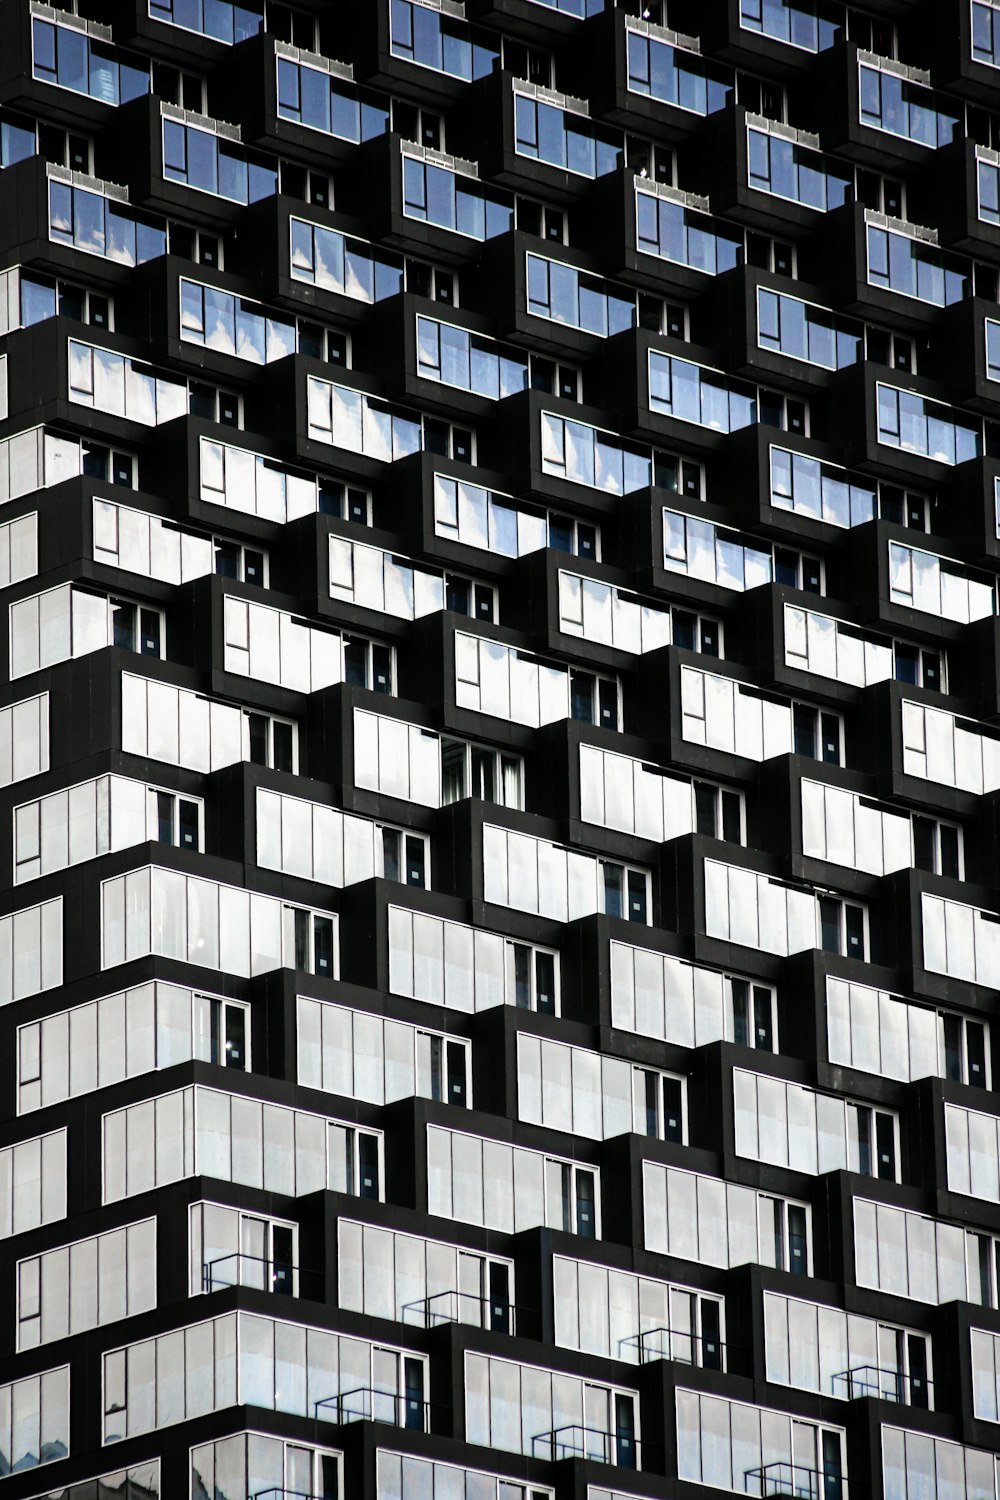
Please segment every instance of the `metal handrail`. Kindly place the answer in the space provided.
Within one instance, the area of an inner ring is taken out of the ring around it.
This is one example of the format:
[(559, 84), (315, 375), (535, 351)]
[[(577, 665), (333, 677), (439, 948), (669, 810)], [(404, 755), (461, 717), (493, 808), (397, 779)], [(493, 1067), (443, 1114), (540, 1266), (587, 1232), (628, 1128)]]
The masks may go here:
[[(409, 1411), (419, 1408), (421, 1419), (420, 1431), (428, 1431), (431, 1402), (394, 1391), (368, 1387), (359, 1387), (313, 1402), (315, 1420), (319, 1422), (321, 1409), (327, 1407), (334, 1408), (335, 1414), (330, 1420), (339, 1425), (356, 1421), (375, 1421), (406, 1428), (408, 1424), (405, 1419)], [(393, 1416), (388, 1417), (377, 1414), (376, 1407), (376, 1403), (392, 1403)], [(346, 1405), (354, 1398), (368, 1398), (361, 1402), (360, 1409)], [(401, 1411), (403, 1419), (398, 1418)]]
[[(903, 1404), (917, 1404), (914, 1398), (919, 1389), (923, 1391), (925, 1400), (929, 1400), (929, 1392), (934, 1382), (925, 1376), (915, 1376), (891, 1367), (881, 1367), (873, 1365), (862, 1365), (834, 1375), (832, 1382), (847, 1382), (847, 1399), (852, 1400), (867, 1396)], [(910, 1393), (908, 1402), (900, 1390), (908, 1385)], [(890, 1382), (896, 1389), (885, 1388)], [(882, 1377), (888, 1377), (885, 1384)]]
[[(620, 1340), (621, 1346), (635, 1346), (639, 1352), (639, 1363), (645, 1363), (657, 1359), (668, 1359), (677, 1362), (709, 1368), (724, 1369), (726, 1343), (719, 1338), (662, 1326), (643, 1331)], [(671, 1340), (686, 1340), (705, 1346), (700, 1361), (693, 1357), (687, 1359), (673, 1352)], [(666, 1335), (667, 1348), (647, 1350), (646, 1341), (656, 1335)], [(714, 1350), (718, 1352), (719, 1364), (715, 1366), (706, 1366), (704, 1353)]]
[[(576, 1455), (606, 1463), (634, 1469), (639, 1467), (640, 1442), (638, 1438), (578, 1424), (568, 1424), (532, 1437), (532, 1457), (539, 1456), (537, 1444), (546, 1444), (552, 1461)], [(618, 1456), (624, 1444), (632, 1449), (633, 1463), (622, 1463)], [(586, 1434), (591, 1434), (601, 1439), (600, 1449), (595, 1452), (595, 1445), (587, 1445)], [(581, 1434), (584, 1440), (571, 1442), (561, 1438), (559, 1434)]]
[[(241, 1265), (243, 1261), (270, 1268), (269, 1278), (272, 1286), (257, 1289), (274, 1290), (274, 1283), (280, 1275), (287, 1273), (294, 1277), (299, 1277), (301, 1267), (269, 1257), (254, 1256), (238, 1250), (202, 1263), (202, 1289), (206, 1294), (214, 1291), (217, 1286), (226, 1287), (247, 1285), (240, 1279)], [(222, 1280), (216, 1276), (214, 1268), (232, 1261), (236, 1262), (236, 1280)]]
[[(510, 1333), (514, 1334), (517, 1310), (512, 1303), (496, 1298), (478, 1296), (474, 1294), (453, 1289), (448, 1289), (404, 1305), (401, 1310), (404, 1315), (411, 1310), (419, 1310), (423, 1318), (423, 1326), (428, 1329), (442, 1323), (467, 1323), (471, 1320), (461, 1317), (461, 1309), (465, 1301), (476, 1304), (481, 1320), (471, 1325), (488, 1329), (493, 1325), (483, 1319), (483, 1308), (495, 1311), (508, 1320)], [(459, 1311), (453, 1314), (432, 1308), (431, 1304), (445, 1298), (458, 1298), (456, 1305)]]
[(323, 1498), (308, 1492), (277, 1487), (271, 1487), (261, 1491), (255, 1491), (249, 1500), (323, 1500)]
[[(770, 1464), (745, 1471), (744, 1486), (747, 1493), (758, 1494), (766, 1500), (806, 1500), (847, 1500), (848, 1491), (846, 1477), (786, 1461), (777, 1461)], [(750, 1489), (749, 1480), (756, 1480), (760, 1488)]]

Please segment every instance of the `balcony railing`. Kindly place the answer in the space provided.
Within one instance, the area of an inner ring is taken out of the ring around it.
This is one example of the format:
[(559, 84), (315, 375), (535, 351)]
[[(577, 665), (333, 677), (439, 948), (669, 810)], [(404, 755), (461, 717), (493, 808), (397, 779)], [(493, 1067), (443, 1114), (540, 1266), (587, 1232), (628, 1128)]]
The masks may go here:
[(912, 1406), (919, 1409), (930, 1409), (932, 1382), (923, 1375), (911, 1375), (890, 1367), (863, 1365), (833, 1376), (834, 1392), (851, 1400), (869, 1397)]
[(254, 1491), (248, 1500), (336, 1500), (331, 1491), (322, 1496), (309, 1492), (277, 1487), (273, 1487), (260, 1491)]
[(455, 1290), (445, 1290), (403, 1306), (404, 1322), (412, 1322), (406, 1315), (414, 1312), (424, 1328), (431, 1328), (448, 1323), (458, 1323), (513, 1334), (516, 1326), (516, 1310), (512, 1304), (497, 1298), (486, 1298)]
[(273, 1257), (260, 1257), (241, 1252), (233, 1252), (202, 1264), (202, 1289), (205, 1294), (234, 1286), (247, 1287), (286, 1295), (305, 1296), (323, 1300), (323, 1279), (321, 1273), (303, 1268)]
[(431, 1403), (418, 1397), (380, 1389), (360, 1387), (322, 1399), (314, 1403), (314, 1411), (317, 1422), (321, 1419), (340, 1425), (358, 1421), (374, 1421), (418, 1431), (429, 1431)]
[(763, 1497), (763, 1500), (848, 1500), (848, 1482), (840, 1473), (814, 1469), (786, 1461), (780, 1461), (747, 1470), (744, 1476), (744, 1487), (748, 1494)]
[(581, 1425), (572, 1424), (532, 1437), (532, 1456), (556, 1461), (569, 1457), (581, 1457), (634, 1470), (640, 1467), (639, 1459), (640, 1441), (633, 1436), (623, 1433), (615, 1433)]
[(659, 1359), (667, 1359), (708, 1369), (721, 1370), (725, 1368), (725, 1345), (718, 1337), (695, 1334), (687, 1330), (673, 1330), (668, 1327), (656, 1327), (625, 1338), (621, 1342), (623, 1346), (634, 1347), (638, 1350), (640, 1364)]

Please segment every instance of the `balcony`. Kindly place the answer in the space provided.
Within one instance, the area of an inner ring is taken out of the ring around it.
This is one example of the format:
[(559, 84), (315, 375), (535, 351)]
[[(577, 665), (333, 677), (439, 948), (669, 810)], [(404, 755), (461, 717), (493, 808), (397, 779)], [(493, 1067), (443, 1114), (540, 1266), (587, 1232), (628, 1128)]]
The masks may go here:
[(482, 1297), (456, 1290), (445, 1290), (402, 1306), (403, 1322), (430, 1329), (451, 1323), (455, 1323), (513, 1335), (516, 1330), (516, 1310), (513, 1304), (495, 1297)]
[(371, 1421), (423, 1432), (430, 1431), (430, 1416), (432, 1404), (421, 1396), (401, 1393), (377, 1388), (359, 1387), (314, 1402), (314, 1414), (316, 1421), (323, 1420), (340, 1425), (361, 1421)]
[(234, 1252), (202, 1263), (202, 1291), (206, 1294), (237, 1286), (290, 1296), (304, 1296), (314, 1300), (323, 1300), (323, 1278), (320, 1272), (308, 1270), (276, 1257), (260, 1257), (241, 1252)]
[(819, 1470), (786, 1461), (780, 1461), (746, 1471), (744, 1481), (746, 1491), (772, 1500), (847, 1500), (848, 1494), (847, 1482), (840, 1473), (839, 1467)]
[(853, 1368), (833, 1376), (834, 1392), (850, 1400), (869, 1397), (926, 1410), (932, 1409), (931, 1390), (932, 1382), (923, 1374), (908, 1374), (896, 1368), (866, 1365)]
[(570, 1424), (532, 1437), (532, 1456), (556, 1462), (566, 1458), (581, 1458), (632, 1470), (640, 1470), (640, 1442), (628, 1432), (612, 1432), (577, 1424)]
[(639, 1365), (662, 1359), (719, 1371), (726, 1368), (725, 1356), (726, 1346), (716, 1334), (704, 1335), (685, 1330), (675, 1330), (668, 1327), (655, 1327), (630, 1336), (622, 1341), (624, 1346), (636, 1348)]

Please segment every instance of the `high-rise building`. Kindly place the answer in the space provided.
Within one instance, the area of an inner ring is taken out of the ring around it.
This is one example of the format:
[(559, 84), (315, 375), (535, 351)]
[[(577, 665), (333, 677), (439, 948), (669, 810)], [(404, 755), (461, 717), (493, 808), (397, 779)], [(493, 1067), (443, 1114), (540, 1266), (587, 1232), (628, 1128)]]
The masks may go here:
[(0, 946), (0, 1500), (692, 1500), (717, 1494), (821, 1500), (1000, 1500), (1000, 1111), (990, 1054), (1000, 981), (1000, 0), (299, 0), (0, 0)]

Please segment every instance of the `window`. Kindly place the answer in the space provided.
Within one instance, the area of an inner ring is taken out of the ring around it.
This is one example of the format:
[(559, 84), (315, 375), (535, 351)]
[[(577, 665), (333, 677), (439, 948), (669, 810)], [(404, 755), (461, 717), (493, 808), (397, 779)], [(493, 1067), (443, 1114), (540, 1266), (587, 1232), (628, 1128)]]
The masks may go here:
[(149, 578), (175, 584), (207, 575), (213, 571), (213, 545), (207, 538), (182, 531), (177, 525), (152, 514), (95, 496), (92, 503), (93, 553), (95, 561)]
[(434, 475), (435, 533), (440, 536), (503, 556), (518, 557), (548, 546), (593, 561), (600, 561), (600, 526), (554, 512), (537, 512), (504, 495), (440, 474)]
[(946, 658), (943, 651), (925, 650), (897, 640), (893, 642), (894, 680), (908, 684), (921, 686), (938, 692), (946, 691), (947, 682), (946, 671)]
[(823, 893), (712, 859), (704, 860), (706, 935), (784, 956), (815, 948), (864, 959), (867, 930), (867, 911), (862, 905), (846, 901), (832, 893)]
[(617, 677), (571, 669), (562, 664), (546, 661), (498, 641), (455, 631), (455, 706), (533, 727), (569, 718), (615, 730), (621, 728), (621, 688)]
[(963, 879), (964, 869), (962, 828), (944, 820), (925, 817), (915, 814), (911, 814), (914, 868), (956, 879)]
[(869, 214), (866, 232), (867, 240), (868, 282), (873, 286), (942, 307), (961, 300), (969, 293), (969, 263), (942, 252), (934, 245), (907, 234), (900, 228), (880, 227)]
[(358, 390), (338, 385), (315, 376), (307, 376), (309, 438), (386, 462), (392, 462), (421, 449), (465, 462), (474, 462), (474, 436), (469, 429), (438, 419), (409, 417)]
[(591, 1238), (600, 1238), (599, 1169), (503, 1142), (427, 1125), (427, 1213), (510, 1233), (542, 1225)]
[(279, 55), (277, 59), (277, 117), (347, 141), (357, 143), (384, 134), (388, 125), (388, 110), (371, 95), (359, 93), (344, 85), (339, 76), (314, 66)]
[(292, 279), (367, 303), (373, 303), (396, 294), (402, 288), (403, 270), (401, 259), (368, 243), (325, 226), (293, 216), (289, 220), (290, 246), (290, 272)]
[(333, 533), (329, 539), (330, 597), (405, 619), (414, 619), (443, 609), (472, 618), (494, 622), (497, 612), (497, 596), (494, 586), (449, 571), (443, 572), (431, 566)]
[(733, 1072), (736, 1155), (781, 1166), (811, 1175), (844, 1170), (898, 1182), (898, 1118), (895, 1113), (736, 1067)]
[(290, 1221), (266, 1217), (209, 1202), (200, 1202), (189, 1205), (189, 1232), (190, 1254), (189, 1295), (207, 1294), (231, 1286), (244, 1286), (290, 1296), (315, 1294), (315, 1289), (307, 1285), (301, 1288), (298, 1246), (298, 1226)]
[(0, 1005), (8, 1004), (63, 983), (62, 927), (63, 921), (62, 896), (0, 916)]
[(302, 515), (316, 513), (329, 514), (365, 525), (370, 524), (371, 496), (365, 489), (326, 477), (297, 472), (261, 455), (201, 436), (199, 448), (202, 500), (283, 524)]
[(467, 82), (488, 75), (498, 60), (498, 53), (476, 40), (477, 32), (461, 23), (413, 0), (393, 0), (390, 10), (390, 50), (393, 56)]
[(17, 1348), (19, 1352), (147, 1311), (156, 1306), (156, 1219), (150, 1218), (18, 1261), (16, 1268), (17, 1306)]
[(860, 525), (874, 516), (876, 509), (876, 489), (873, 483), (836, 466), (814, 459), (808, 455), (770, 446), (771, 506), (841, 527)]
[(889, 602), (965, 624), (988, 617), (996, 612), (996, 596), (995, 581), (985, 575), (976, 578), (963, 564), (924, 550), (889, 541)]
[(149, 0), (149, 13), (152, 19), (198, 33), (229, 45), (236, 44), (261, 30), (262, 17), (259, 12), (228, 0), (214, 0), (214, 4), (199, 0), (187, 3), (183, 0)]
[(0, 1448), (8, 1457), (9, 1473), (19, 1472), (67, 1457), (70, 1453), (70, 1366), (66, 1365), (0, 1384)]
[(287, 1440), (257, 1432), (246, 1432), (200, 1444), (191, 1449), (191, 1496), (215, 1495), (218, 1484), (228, 1484), (230, 1475), (246, 1476), (245, 1484), (247, 1496), (268, 1496), (273, 1490), (275, 1500), (282, 1496), (321, 1496), (341, 1500), (343, 1475), (343, 1456), (337, 1451), (302, 1441)]
[(996, 1116), (945, 1102), (944, 1114), (948, 1188), (958, 1194), (980, 1198), (985, 1202), (1000, 1203), (1000, 1150), (998, 1146), (998, 1120)]
[(675, 957), (612, 940), (610, 944), (611, 984), (611, 1018), (613, 1027), (688, 1048), (721, 1039), (771, 1052), (776, 1050), (775, 991), (768, 985), (713, 970)]
[(714, 68), (700, 57), (650, 33), (627, 27), (627, 86), (630, 91), (702, 116), (713, 113), (725, 107), (732, 94), (732, 76), (725, 70)]
[(792, 706), (793, 740), (794, 753), (834, 765), (843, 765), (843, 721), (840, 715), (819, 710), (810, 705), (795, 702)]
[(742, 541), (738, 533), (709, 521), (666, 508), (662, 510), (663, 529), (663, 565), (666, 570), (714, 583), (722, 587), (739, 591), (755, 588), (772, 580), (772, 565), (769, 553)]
[(989, 1034), (985, 1022), (964, 1015), (907, 1002), (876, 988), (827, 976), (827, 1028), (829, 1061), (905, 1082), (933, 1075), (976, 1087), (989, 1087)]
[[(359, 1338), (237, 1311), (103, 1354), (104, 1443), (110, 1443), (243, 1402), (248, 1405), (334, 1423), (372, 1419), (425, 1431), (426, 1356)], [(288, 1371), (298, 1372), (301, 1378), (288, 1381)]]
[(724, 1299), (702, 1293), (688, 1287), (554, 1254), (552, 1261), (554, 1288), (554, 1341), (557, 1346), (639, 1365), (661, 1358), (717, 1370), (724, 1369)]
[(332, 978), (337, 977), (337, 914), (311, 911), (272, 897), (158, 867), (147, 866), (102, 882), (102, 968), (109, 968), (152, 952), (245, 977), (284, 966)]
[(399, 1021), (342, 1006), (298, 996), (297, 1005), (298, 1082), (303, 1085), (380, 1105), (411, 1097), (422, 1097), (466, 1108), (472, 1107), (471, 1044), (463, 1038), (414, 1027)]
[(260, 587), (266, 587), (268, 582), (268, 554), (261, 549), (216, 536), (211, 539), (214, 556), (214, 571), (217, 576), (225, 577)]
[(880, 383), (876, 386), (877, 408), (877, 438), (880, 443), (946, 465), (957, 465), (979, 455), (982, 450), (981, 422), (964, 419), (954, 409), (911, 392)]
[(14, 881), (20, 883), (120, 849), (155, 840), (191, 850), (201, 849), (204, 842), (204, 804), (201, 798), (188, 798), (123, 777), (110, 774), (23, 804), (14, 808)]
[(926, 1334), (827, 1306), (765, 1291), (763, 1297), (767, 1378), (776, 1383), (845, 1400), (868, 1396), (924, 1410), (933, 1407), (930, 1337)]
[(847, 623), (814, 611), (787, 604), (784, 608), (785, 660), (788, 666), (860, 687), (891, 679), (895, 675), (893, 644), (886, 639), (870, 635)]
[(866, 950), (867, 910), (863, 905), (849, 901), (832, 894), (817, 894), (817, 946), (825, 951), (863, 960), (867, 957)]
[(762, 1493), (793, 1485), (824, 1496), (824, 1500), (847, 1500), (845, 1432), (842, 1428), (816, 1424), (768, 1407), (755, 1406), (704, 1393), (678, 1389), (675, 1396), (677, 1435), (677, 1466), (680, 1479), (741, 1493), (751, 1492), (749, 1486), (759, 1486)]
[[(911, 818), (867, 797), (803, 777), (801, 784), (802, 850), (804, 855), (879, 876), (910, 867), (912, 861)], [(827, 920), (821, 899), (821, 920), (825, 942)]]
[(570, 241), (568, 213), (560, 208), (518, 195), (515, 200), (515, 228), (526, 234), (558, 245), (568, 245)]
[(681, 1143), (686, 1142), (686, 1079), (635, 1065), (626, 1061), (519, 1031), (517, 1040), (518, 1118), (527, 1122), (601, 1141), (629, 1132)]
[(368, 639), (321, 628), (269, 606), (228, 595), (224, 601), (225, 646), (224, 665), (226, 670), (308, 694), (342, 680), (380, 692), (393, 692), (393, 648)]
[[(390, 1319), (420, 1328), (436, 1328), (450, 1322), (506, 1333), (515, 1332), (514, 1265), (510, 1260), (469, 1250), (456, 1245), (407, 1234), (371, 1224), (356, 1223), (341, 1215), (338, 1221), (338, 1304), (347, 1310)], [(376, 1265), (380, 1274), (371, 1274)]]
[[(552, 1461), (570, 1457), (587, 1458), (629, 1469), (639, 1469), (638, 1393), (601, 1385), (566, 1373), (516, 1363), (466, 1351), (465, 1360), (466, 1437), (467, 1441)], [(578, 1420), (563, 1423), (561, 1419), (572, 1414)]]
[(721, 274), (737, 265), (743, 249), (743, 236), (704, 213), (690, 208), (685, 196), (662, 186), (635, 178), (636, 231), (637, 248), (640, 253), (651, 255), (712, 275)]
[(127, 53), (89, 35), (86, 27), (67, 19), (58, 25), (34, 15), (32, 24), (33, 77), (40, 81), (87, 95), (101, 103), (113, 106), (126, 103), (149, 92), (149, 64), (139, 56)]
[(801, 1274), (812, 1274), (811, 1233), (811, 1206), (794, 1200), (778, 1198), (755, 1189), (647, 1160), (643, 1162), (644, 1243), (648, 1250), (724, 1269), (751, 1262)]
[(851, 174), (843, 165), (798, 142), (794, 132), (784, 133), (773, 125), (766, 129), (747, 124), (748, 178), (749, 187), (824, 213), (842, 205), (852, 184)]
[(440, 742), (441, 766), (441, 800), (443, 806), (470, 796), (499, 805), (517, 808), (523, 807), (523, 761), (520, 757), (489, 747), (443, 737)]
[[(365, 1130), (319, 1115), (197, 1085), (147, 1099), (102, 1116), (103, 1203), (113, 1203), (189, 1177), (210, 1177), (295, 1197), (325, 1189), (381, 1201), (383, 1176), (383, 1133)], [(270, 1143), (278, 1139), (285, 1145), (276, 1152)]]
[(781, 0), (768, 4), (761, 0), (741, 0), (740, 13), (740, 27), (809, 52), (821, 52), (832, 46), (842, 31), (843, 21), (834, 8), (806, 0)]
[(803, 704), (784, 701), (739, 682), (684, 665), (681, 669), (681, 727), (683, 739), (727, 751), (758, 762), (790, 751), (834, 764), (842, 764), (843, 727), (841, 717)]
[(389, 987), (393, 993), (448, 1006), (471, 1014), (504, 1003), (550, 1015), (559, 1014), (559, 955), (554, 950), (518, 941), (463, 924), (389, 905), (388, 910), (389, 944)]
[(744, 821), (743, 793), (710, 782), (679, 777), (659, 767), (586, 744), (579, 746), (581, 820), (661, 843), (693, 831), (715, 838), (725, 838), (741, 844), (744, 840)]
[(273, 195), (277, 188), (277, 174), (271, 164), (228, 142), (224, 134), (185, 123), (183, 112), (168, 104), (160, 106), (163, 119), (163, 175), (165, 179), (241, 204), (248, 204)]
[(417, 354), (417, 376), (454, 387), (491, 400), (500, 400), (513, 393), (527, 388), (527, 365), (515, 352), (489, 338), (476, 336), (466, 329), (418, 315), (416, 319)]
[(483, 824), (484, 901), (565, 922), (595, 912), (646, 924), (651, 921), (650, 876), (646, 870), (566, 849), (531, 836), (488, 824)]
[(949, 900), (924, 892), (921, 896), (924, 958), (924, 966), (929, 972), (944, 973), (956, 978), (993, 987), (1000, 976), (1000, 923), (995, 913), (978, 910), (962, 903)]
[[(444, 1500), (451, 1494), (464, 1497), (475, 1495), (483, 1500), (554, 1500), (555, 1492), (548, 1487), (507, 1478), (495, 1474), (379, 1449), (376, 1453), (378, 1494), (398, 1500)], [(558, 8), (567, 11), (584, 5), (585, 0), (561, 0)], [(555, 0), (532, 0), (532, 3), (543, 4), (556, 8)], [(599, 7), (604, 0), (586, 0), (593, 8)], [(588, 1493), (592, 1500), (603, 1500), (592, 1488)]]
[(614, 171), (618, 164), (622, 143), (619, 135), (596, 126), (586, 117), (544, 101), (514, 88), (514, 149), (516, 154), (592, 179)]
[(830, 370), (837, 370), (857, 363), (862, 354), (862, 326), (849, 319), (844, 319), (821, 307), (759, 286), (757, 293), (758, 345), (764, 350)]
[(122, 751), (205, 773), (246, 760), (291, 772), (297, 771), (297, 726), (291, 721), (248, 710), (161, 682), (122, 672)]
[(342, 333), (303, 319), (283, 319), (272, 311), (213, 286), (180, 278), (180, 339), (254, 364), (268, 364), (294, 353), (334, 363), (349, 364), (349, 344)]
[(670, 643), (673, 613), (659, 605), (596, 579), (561, 570), (558, 577), (559, 597), (559, 629), (567, 634), (598, 642), (632, 654), (642, 654)]
[(646, 488), (655, 481), (653, 459), (650, 449), (624, 442), (615, 434), (548, 412), (540, 413), (541, 431), (541, 465), (544, 473), (608, 493), (624, 495)]
[(991, 791), (1000, 785), (1000, 741), (994, 739), (987, 726), (977, 721), (958, 717), (941, 709), (903, 699), (901, 706), (902, 730), (902, 766), (905, 774), (978, 794)]
[(904, 68), (896, 69), (887, 59), (879, 59), (877, 64), (859, 60), (860, 121), (862, 125), (898, 136), (933, 150), (951, 141), (960, 121), (946, 112), (943, 99), (925, 87), (910, 81)]
[(429, 885), (430, 843), (425, 835), (405, 829), (395, 828), (321, 804), (257, 788), (256, 812), (256, 855), (258, 866), (339, 888), (376, 876), (423, 888)]
[(603, 337), (612, 336), (636, 324), (636, 295), (623, 286), (612, 291), (610, 284), (575, 267), (529, 252), (526, 257), (527, 309), (532, 315)]
[(481, 186), (476, 178), (465, 176), (451, 166), (435, 160), (432, 153), (425, 156), (421, 148), (403, 144), (402, 149), (403, 185), (403, 215), (483, 242), (510, 230), (513, 218), (513, 204), (510, 197)]
[(756, 388), (684, 359), (649, 350), (649, 406), (652, 411), (701, 426), (728, 433), (758, 421)]
[(3, 1198), (0, 1202), (0, 1240), (66, 1218), (67, 1137), (65, 1128), (40, 1136), (22, 1139), (0, 1149), (0, 1176), (4, 1184)]
[(36, 128), (34, 122), (25, 118), (19, 121), (5, 112), (0, 117), (0, 169), (13, 165), (22, 160), (32, 157), (36, 151)]
[(16, 268), (0, 275), (0, 287), (4, 291), (5, 313), (12, 306), (19, 307), (19, 326), (25, 328), (57, 316), (109, 330), (113, 327), (113, 302), (111, 298), (75, 284)]

